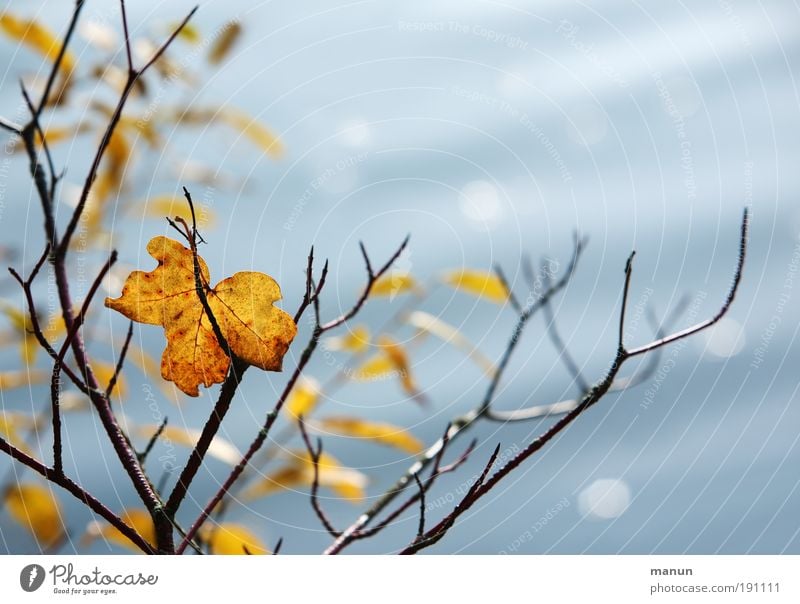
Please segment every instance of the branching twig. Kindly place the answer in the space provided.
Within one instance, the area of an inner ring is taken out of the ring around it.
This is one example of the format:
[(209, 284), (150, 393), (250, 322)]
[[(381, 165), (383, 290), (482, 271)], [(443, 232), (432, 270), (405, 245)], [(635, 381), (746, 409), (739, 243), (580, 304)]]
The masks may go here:
[(335, 538), (340, 535), (340, 531), (335, 529), (322, 508), (318, 498), (319, 482), (319, 463), (323, 447), (321, 439), (317, 439), (317, 447), (314, 448), (307, 432), (302, 416), (298, 418), (299, 428), (310, 459), (313, 467), (313, 477), (310, 495), (311, 504), (317, 516), (329, 534)]
[(528, 445), (487, 480), (485, 470), (484, 475), (451, 512), (435, 526), (426, 532), (424, 538), (405, 549), (402, 553), (415, 553), (439, 541), (453, 525), (458, 518), (480, 499), (492, 490), (494, 486), (542, 448), (584, 412), (604, 397), (608, 392), (624, 362), (633, 357), (644, 352), (655, 350), (692, 334), (706, 329), (718, 321), (728, 312), (738, 290), (742, 275), (746, 253), (748, 230), (748, 213), (745, 209), (741, 225), (738, 261), (732, 284), (725, 301), (713, 317), (692, 327), (658, 339), (644, 346), (631, 350), (626, 349), (624, 341), (624, 320), (631, 279), (633, 252), (626, 261), (622, 301), (619, 316), (619, 331), (616, 354), (613, 363), (604, 378), (585, 395), (580, 404)]
[[(188, 539), (192, 539), (196, 533), (234, 485), (266, 440), (282, 408), (316, 349), (323, 334), (343, 324), (358, 313), (365, 303), (374, 284), (391, 266), (404, 250), (410, 238), (406, 238), (386, 263), (376, 273), (373, 269), (366, 251), (362, 248), (368, 275), (367, 283), (364, 291), (350, 310), (325, 324), (320, 323), (319, 310), (319, 295), (324, 287), (327, 274), (328, 263), (326, 263), (319, 282), (314, 289), (313, 300), (315, 311), (315, 326), (293, 372), (273, 408), (267, 415), (261, 429), (241, 459), (215, 494), (203, 509), (200, 515), (187, 532)], [(187, 537), (176, 548), (176, 553), (181, 553), (186, 547)]]

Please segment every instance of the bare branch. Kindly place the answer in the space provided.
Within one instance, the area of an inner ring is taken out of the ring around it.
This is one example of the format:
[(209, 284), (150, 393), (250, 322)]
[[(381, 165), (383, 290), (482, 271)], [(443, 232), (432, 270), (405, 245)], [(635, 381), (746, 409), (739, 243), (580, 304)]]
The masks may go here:
[(506, 291), (508, 296), (508, 301), (517, 314), (522, 314), (523, 308), (514, 293), (508, 281), (502, 268), (499, 264), (496, 264), (494, 270), (497, 277)]
[(322, 452), (322, 441), (318, 438), (316, 449), (313, 447), (305, 426), (305, 423), (301, 415), (298, 419), (298, 425), (305, 445), (313, 466), (313, 478), (310, 495), (311, 504), (317, 516), (329, 534), (335, 538), (340, 535), (340, 531), (335, 529), (322, 508), (318, 498), (319, 482), (319, 462)]
[(138, 532), (127, 524), (91, 494), (69, 478), (55, 471), (8, 443), (4, 438), (0, 437), (0, 450), (7, 454), (11, 457), (39, 474), (49, 481), (60, 486), (69, 492), (93, 511), (112, 525), (144, 552), (150, 554), (156, 553), (152, 546), (140, 536)]

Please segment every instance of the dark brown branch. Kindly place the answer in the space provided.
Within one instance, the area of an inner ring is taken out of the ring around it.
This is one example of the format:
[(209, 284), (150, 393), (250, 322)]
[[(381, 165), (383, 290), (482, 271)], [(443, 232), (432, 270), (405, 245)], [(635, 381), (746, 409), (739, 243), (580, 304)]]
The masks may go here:
[[(622, 301), (620, 311), (620, 326), (617, 350), (613, 363), (604, 378), (588, 392), (577, 406), (526, 447), (489, 478), (480, 481), (475, 488), (470, 490), (454, 509), (434, 527), (427, 531), (423, 540), (408, 547), (402, 553), (415, 553), (439, 541), (460, 516), (485, 495), (499, 482), (542, 448), (583, 413), (606, 395), (625, 361), (640, 353), (626, 350), (623, 341), (625, 309), (628, 297), (632, 268), (632, 253), (626, 264)], [(742, 219), (737, 267), (732, 283), (725, 301), (718, 312), (709, 320), (699, 323), (694, 327), (660, 339), (641, 348), (645, 351), (655, 350), (684, 337), (710, 327), (727, 313), (736, 295), (741, 281), (746, 253), (748, 230), (748, 213), (746, 209)]]
[(0, 437), (0, 450), (27, 467), (35, 471), (49, 481), (60, 486), (69, 492), (93, 511), (112, 525), (143, 551), (150, 554), (155, 553), (151, 545), (146, 541), (132, 528), (97, 499), (72, 480), (48, 467), (10, 444), (4, 438)]
[(130, 70), (119, 99), (113, 111), (99, 145), (94, 156), (75, 209), (65, 230), (64, 235), (57, 250), (57, 256), (64, 258), (69, 247), (70, 241), (79, 223), (87, 202), (103, 157), (120, 120), (127, 101), (138, 80), (166, 50), (197, 10), (195, 6), (167, 39), (158, 49), (152, 58), (142, 68)]
[[(218, 342), (230, 360), (229, 371), (220, 391), (220, 395), (210, 416), (203, 428), (201, 435), (180, 475), (178, 480), (165, 505), (166, 512), (170, 518), (174, 517), (187, 493), (188, 489), (202, 464), (206, 454), (229, 408), (243, 375), (249, 365), (234, 354), (225, 338), (208, 302), (206, 291), (207, 284), (203, 282), (197, 247), (198, 236), (194, 206), (189, 192), (184, 186), (184, 193), (191, 212), (192, 222), (191, 230), (187, 230), (193, 261), (194, 275), (196, 292)], [(175, 219), (185, 225), (183, 219)]]
[(375, 273), (372, 267), (368, 256), (362, 242), (360, 246), (365, 261), (368, 277), (367, 284), (361, 295), (351, 309), (346, 313), (322, 326), (322, 331), (328, 331), (348, 321), (358, 313), (366, 302), (374, 284), (393, 264), (406, 248), (411, 236), (407, 236), (400, 246), (383, 266)]
[(187, 535), (177, 548), (175, 553), (183, 553), (187, 540), (193, 539), (197, 532), (224, 498), (264, 444), (281, 410), (317, 347), (323, 334), (337, 327), (356, 315), (365, 303), (370, 291), (374, 284), (391, 266), (405, 248), (409, 240), (407, 236), (399, 248), (381, 268), (376, 274), (373, 270), (371, 264), (362, 246), (362, 251), (365, 255), (368, 275), (368, 281), (363, 293), (348, 312), (325, 324), (321, 324), (319, 316), (319, 296), (325, 284), (328, 270), (328, 263), (326, 262), (319, 282), (316, 286), (314, 295), (315, 317), (315, 326), (293, 372), (272, 409), (267, 415), (261, 429), (241, 459), (189, 529)]
[(307, 308), (312, 302), (315, 289), (313, 283), (314, 245), (312, 245), (309, 252), (306, 270), (306, 283), (304, 296), (299, 307), (294, 316), (293, 321), (297, 324)]
[(518, 314), (523, 314), (523, 308), (513, 291), (509, 282), (501, 266), (497, 264), (494, 269), (496, 276), (506, 291), (507, 292), (508, 300), (513, 310)]
[(124, 38), (124, 43), (127, 61), (128, 71), (129, 75), (134, 73), (135, 69), (133, 63), (129, 29), (126, 9), (124, 0), (120, 0), (120, 7), (122, 19)]
[(106, 398), (110, 399), (111, 393), (116, 385), (124, 365), (133, 333), (133, 321), (130, 321), (123, 345), (113, 374), (109, 380), (104, 393)]
[(474, 501), (475, 495), (480, 488), (485, 484), (486, 479), (498, 456), (500, 451), (500, 444), (498, 444), (475, 482), (470, 488), (451, 514), (449, 514), (433, 528), (426, 532), (422, 530), (411, 544), (399, 553), (403, 555), (415, 554), (422, 549), (429, 547), (440, 540), (453, 525), (457, 519)]
[(165, 416), (155, 432), (153, 434), (148, 441), (145, 447), (137, 456), (139, 463), (143, 465), (160, 437), (167, 426), (168, 422), (168, 418)]
[(74, 9), (57, 56), (51, 68), (47, 81), (43, 90), (41, 99), (38, 107), (34, 114), (33, 121), (38, 121), (42, 111), (48, 104), (50, 95), (56, 79), (61, 68), (68, 45), (74, 33), (84, 4), (84, 0), (76, 0)]
[[(552, 305), (549, 300), (543, 306), (543, 314), (548, 336), (556, 350), (560, 359), (575, 382), (581, 395), (585, 394), (590, 387), (560, 334)], [(545, 281), (549, 284), (549, 276)]]
[(720, 309), (712, 318), (680, 331), (664, 337), (642, 346), (627, 351), (628, 356), (636, 356), (667, 345), (709, 328), (719, 321), (728, 311), (735, 297), (742, 277), (748, 239), (749, 215), (747, 207), (744, 211), (740, 231), (740, 238), (738, 262), (729, 293), (724, 303)]
[(340, 535), (340, 531), (335, 529), (325, 513), (319, 501), (318, 495), (319, 487), (319, 462), (322, 452), (323, 447), (321, 439), (317, 439), (317, 447), (314, 448), (307, 432), (302, 415), (298, 419), (298, 424), (302, 437), (304, 443), (313, 466), (313, 477), (310, 494), (311, 505), (317, 516), (320, 521), (329, 534), (335, 538)]

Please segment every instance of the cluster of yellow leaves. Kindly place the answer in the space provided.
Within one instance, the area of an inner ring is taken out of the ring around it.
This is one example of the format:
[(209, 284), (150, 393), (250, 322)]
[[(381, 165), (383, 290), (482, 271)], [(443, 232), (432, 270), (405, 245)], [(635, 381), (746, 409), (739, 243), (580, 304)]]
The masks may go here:
[(19, 524), (28, 530), (37, 540), (41, 548), (45, 549), (53, 545), (63, 537), (64, 531), (60, 506), (51, 488), (32, 483), (22, 483), (9, 487), (3, 495), (3, 504), (12, 518)]
[[(136, 99), (148, 99), (150, 75), (137, 78), (125, 114), (120, 117), (86, 204), (83, 226), (86, 234), (77, 245), (101, 246), (108, 242), (109, 236), (105, 229), (110, 213), (110, 201), (115, 201), (114, 210), (126, 210), (139, 201), (129, 197), (127, 184), (132, 178), (132, 162), (136, 158), (137, 142), (141, 138), (153, 149), (163, 150), (165, 145), (160, 131), (167, 128), (173, 130), (176, 124), (206, 127), (211, 124), (222, 124), (237, 131), (270, 158), (282, 157), (284, 146), (277, 135), (246, 113), (231, 107), (185, 108), (163, 109), (154, 114), (151, 105), (140, 105), (140, 113), (136, 116)], [(0, 13), (0, 32), (10, 39), (35, 51), (48, 61), (54, 62), (61, 49), (61, 39), (47, 27), (34, 19), (26, 19), (2, 9)], [(95, 123), (89, 116), (76, 123), (48, 127), (45, 138), (50, 146), (74, 140), (76, 136), (89, 132), (102, 134), (115, 108), (93, 98), (88, 105), (104, 119)], [(224, 62), (242, 35), (243, 27), (239, 21), (230, 21), (205, 36), (209, 46), (206, 58), (210, 66), (217, 66)], [(107, 24), (91, 20), (81, 20), (78, 31), (94, 48), (106, 53), (119, 51), (121, 41), (116, 31)], [(91, 78), (120, 93), (127, 83), (127, 71), (104, 56), (83, 70)], [(154, 65), (154, 71), (171, 83), (180, 82), (195, 89), (199, 80), (187, 66), (172, 60), (167, 50)], [(67, 50), (61, 62), (61, 76), (50, 96), (50, 104), (63, 105), (68, 99), (66, 93), (77, 79), (69, 77), (77, 66), (77, 58)], [(159, 218), (185, 214), (185, 206), (177, 213), (162, 195), (147, 205), (144, 215)], [(157, 45), (145, 35), (138, 34), (133, 41), (134, 58), (144, 64), (156, 51)], [(204, 34), (191, 22), (180, 30), (179, 39), (195, 46), (204, 39)], [(183, 181), (195, 179), (188, 171), (180, 176)], [(212, 222), (201, 222), (202, 227), (210, 227)], [(215, 187), (220, 185), (220, 179), (214, 178)], [(203, 178), (207, 178), (208, 170), (203, 170)], [(18, 150), (23, 146), (18, 143), (13, 146)]]
[[(198, 534), (201, 541), (208, 545), (208, 553), (218, 555), (242, 555), (246, 554), (261, 555), (270, 553), (260, 539), (251, 531), (243, 525), (235, 523), (222, 523), (213, 525), (207, 524), (202, 527)], [(100, 537), (110, 543), (137, 553), (142, 551), (116, 528), (102, 521), (96, 521), (89, 524), (82, 539), (84, 547)], [(156, 541), (155, 529), (150, 515), (146, 510), (138, 508), (131, 508), (123, 511), (120, 515), (121, 519), (143, 537), (146, 541), (155, 547)]]
[[(207, 386), (224, 381), (231, 361), (218, 341), (196, 290), (192, 251), (176, 241), (165, 237), (157, 237), (148, 242), (147, 251), (159, 264), (152, 272), (134, 271), (127, 279), (120, 297), (115, 299), (107, 298), (104, 304), (135, 321), (164, 326), (167, 343), (161, 363), (161, 376), (191, 396), (198, 396), (200, 384)], [(206, 263), (198, 257), (202, 282), (209, 307), (233, 354), (251, 365), (270, 371), (281, 371), (283, 357), (296, 333), (296, 326), (289, 315), (272, 304), (282, 297), (278, 284), (270, 276), (255, 272), (240, 272), (222, 281), (213, 289), (208, 285), (209, 273)]]

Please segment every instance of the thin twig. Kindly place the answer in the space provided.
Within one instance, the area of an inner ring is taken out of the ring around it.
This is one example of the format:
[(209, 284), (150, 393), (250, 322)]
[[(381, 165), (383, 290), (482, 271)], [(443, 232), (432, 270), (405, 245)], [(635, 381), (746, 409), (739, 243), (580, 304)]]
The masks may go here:
[(4, 438), (0, 437), (0, 450), (27, 467), (35, 471), (49, 481), (64, 488), (97, 514), (101, 516), (130, 540), (145, 553), (155, 553), (152, 546), (134, 529), (128, 525), (118, 516), (87, 491), (69, 478), (55, 471), (7, 442)]
[(168, 422), (168, 418), (165, 416), (155, 432), (150, 438), (146, 446), (137, 456), (139, 463), (143, 465), (160, 437), (167, 426)]
[(313, 479), (310, 494), (310, 498), (312, 507), (320, 521), (329, 534), (335, 538), (340, 535), (340, 531), (335, 529), (322, 508), (318, 498), (319, 482), (319, 462), (322, 452), (323, 445), (321, 439), (317, 439), (317, 445), (316, 449), (313, 447), (305, 426), (302, 416), (298, 417), (298, 423), (301, 434), (313, 467)]
[[(323, 334), (341, 325), (357, 314), (365, 303), (374, 284), (391, 266), (405, 248), (409, 240), (407, 236), (401, 245), (377, 273), (373, 271), (371, 264), (363, 249), (368, 276), (367, 284), (362, 294), (350, 310), (337, 318), (323, 325), (319, 318), (319, 296), (325, 284), (328, 270), (328, 263), (326, 262), (319, 282), (315, 288), (314, 300), (315, 310), (315, 326), (294, 370), (271, 411), (267, 414), (263, 426), (250, 445), (240, 461), (233, 469), (222, 485), (212, 497), (187, 532), (188, 538), (192, 539), (214, 510), (224, 498), (248, 466), (265, 442), (281, 410), (317, 347)], [(176, 553), (181, 553), (186, 547), (184, 539), (176, 549)]]

